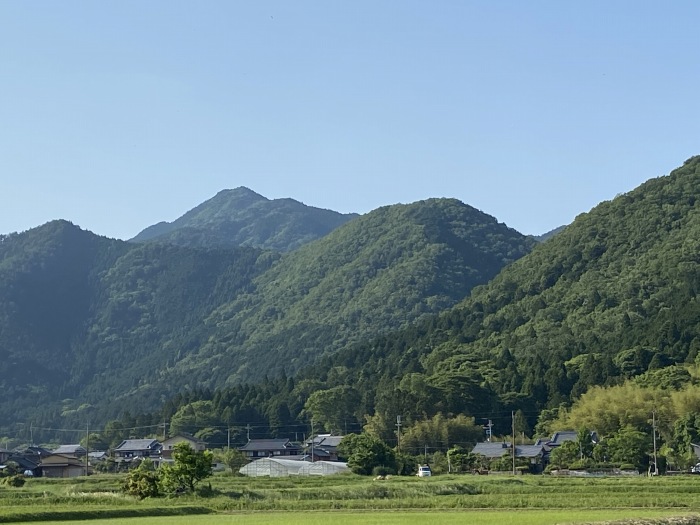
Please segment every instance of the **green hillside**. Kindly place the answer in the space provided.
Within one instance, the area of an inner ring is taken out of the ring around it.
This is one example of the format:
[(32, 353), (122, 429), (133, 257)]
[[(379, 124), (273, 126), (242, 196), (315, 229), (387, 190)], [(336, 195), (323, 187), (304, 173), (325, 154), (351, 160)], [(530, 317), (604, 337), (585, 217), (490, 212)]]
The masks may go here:
[(319, 240), (284, 255), (255, 248), (220, 249), (183, 247), (167, 243), (129, 243), (102, 238), (60, 220), (20, 234), (2, 237), (0, 251), (0, 358), (14, 371), (1, 379), (5, 394), (0, 401), (0, 422), (32, 419), (47, 426), (62, 421), (103, 420), (127, 410), (137, 412), (155, 408), (177, 392), (255, 381), (299, 370), (362, 339), (395, 329), (459, 302), (475, 285), (484, 283), (508, 263), (527, 253), (534, 241), (498, 223), (495, 219), (455, 200), (437, 199), (413, 204), (385, 207), (352, 221)]
[[(20, 234), (5, 236), (0, 243), (0, 358), (9, 372), (0, 376), (4, 394), (0, 402), (0, 421), (7, 422), (25, 419), (29, 413), (49, 419), (103, 402), (138, 392), (140, 386), (153, 380), (159, 371), (206, 340), (203, 320), (218, 305), (231, 300), (247, 286), (254, 275), (268, 269), (277, 256), (254, 249), (224, 250), (198, 250), (162, 244), (136, 245), (97, 236), (64, 221), (56, 221)], [(117, 413), (119, 407), (111, 406), (102, 408)]]
[(487, 282), (504, 266), (527, 253), (536, 242), (497, 222), (494, 218), (456, 200), (434, 199), (407, 205), (397, 205), (380, 208), (347, 224), (320, 240), (305, 246), (286, 256), (269, 271), (257, 278), (250, 292), (219, 308), (209, 320), (216, 329), (212, 338), (192, 360), (183, 362), (182, 376), (197, 378), (199, 385), (229, 384), (276, 375), (283, 371), (290, 374), (314, 363), (315, 359), (377, 334), (404, 327), (425, 316), (439, 312), (464, 298), (474, 286)]
[(247, 246), (279, 251), (289, 251), (323, 236), (351, 219), (356, 218), (357, 214), (342, 214), (329, 210), (310, 207), (292, 199), (268, 199), (244, 187), (222, 191), (212, 198), (199, 205), (171, 223), (162, 222), (147, 228), (131, 240), (141, 242), (156, 240), (189, 247), (230, 247)]
[[(363, 428), (395, 445), (396, 416), (401, 414), (406, 430), (447, 415), (465, 414), (479, 421), (492, 420), (495, 434), (511, 434), (511, 412), (515, 412), (518, 433), (548, 432), (552, 420), (576, 429), (581, 423), (605, 432), (624, 432), (624, 424), (633, 424), (633, 431), (649, 436), (652, 409), (665, 414), (660, 428), (665, 444), (698, 440), (700, 428), (695, 416), (700, 398), (696, 370), (685, 371), (683, 365), (699, 364), (700, 336), (700, 215), (696, 199), (700, 185), (700, 157), (694, 157), (668, 176), (657, 178), (580, 216), (564, 230), (507, 267), (486, 285), (476, 287), (465, 301), (437, 316), (426, 316), (407, 327), (345, 347), (300, 371), (295, 378), (233, 386), (217, 392), (181, 394), (150, 416), (153, 421), (171, 420), (177, 428), (215, 434), (215, 428), (255, 421), (269, 435), (285, 435), (312, 419), (326, 431)], [(274, 269), (256, 280), (256, 287), (278, 285), (280, 297), (290, 286)], [(324, 319), (323, 308), (302, 310), (311, 319)], [(282, 326), (285, 316), (278, 316), (264, 333)], [(303, 249), (292, 260), (309, 265)], [(444, 447), (445, 443), (428, 436), (431, 446)], [(267, 354), (261, 344), (258, 356), (264, 365)], [(558, 411), (576, 402), (569, 416)], [(381, 295), (391, 304), (390, 288)], [(256, 302), (245, 302), (256, 312)], [(670, 462), (675, 454), (665, 451)], [(403, 211), (399, 208), (378, 213)]]
[[(542, 410), (570, 403), (593, 385), (615, 384), (644, 373), (676, 363), (695, 362), (700, 346), (700, 219), (697, 198), (700, 185), (700, 157), (694, 157), (669, 175), (651, 180), (631, 192), (604, 203), (577, 217), (569, 227), (505, 269), (487, 285), (476, 288), (468, 299), (443, 315), (380, 340), (341, 352), (318, 369), (319, 388), (336, 388), (343, 383), (363, 392), (366, 405), (359, 409), (389, 425), (397, 413), (412, 414), (443, 412), (463, 413), (485, 417), (521, 409), (533, 426)], [(327, 372), (340, 367), (345, 371), (342, 377)]]

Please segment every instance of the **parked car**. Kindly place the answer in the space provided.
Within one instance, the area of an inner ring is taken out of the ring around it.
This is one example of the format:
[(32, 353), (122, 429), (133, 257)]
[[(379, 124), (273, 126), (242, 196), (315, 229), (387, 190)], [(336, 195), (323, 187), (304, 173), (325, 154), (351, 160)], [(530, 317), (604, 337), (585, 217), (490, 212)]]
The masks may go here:
[(417, 476), (420, 477), (429, 477), (432, 475), (431, 468), (427, 465), (423, 465), (425, 466), (419, 466), (418, 469)]

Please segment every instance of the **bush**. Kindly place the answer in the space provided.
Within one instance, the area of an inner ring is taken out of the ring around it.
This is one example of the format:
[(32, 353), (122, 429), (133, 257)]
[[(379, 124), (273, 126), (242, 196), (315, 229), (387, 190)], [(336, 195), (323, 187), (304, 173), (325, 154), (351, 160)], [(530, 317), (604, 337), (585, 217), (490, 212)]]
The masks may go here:
[(403, 453), (397, 453), (395, 462), (396, 466), (396, 474), (403, 476), (409, 476), (414, 475), (417, 471), (417, 466), (418, 462), (417, 458), (411, 455)]
[(375, 466), (372, 471), (372, 475), (376, 477), (381, 476), (393, 475), (396, 474), (396, 470), (390, 467), (382, 466)]
[(395, 452), (391, 449), (382, 441), (368, 434), (349, 434), (343, 439), (338, 448), (339, 454), (348, 458), (348, 466), (354, 473), (362, 475), (370, 475), (375, 467), (386, 466), (393, 468), (396, 463)]
[(125, 492), (140, 499), (144, 499), (148, 497), (158, 497), (160, 494), (160, 484), (161, 482), (159, 473), (152, 469), (152, 463), (149, 461), (144, 461), (136, 468), (130, 471), (123, 483), (122, 487)]
[(13, 475), (2, 478), (2, 482), (6, 485), (18, 488), (24, 486), (26, 481), (21, 475)]

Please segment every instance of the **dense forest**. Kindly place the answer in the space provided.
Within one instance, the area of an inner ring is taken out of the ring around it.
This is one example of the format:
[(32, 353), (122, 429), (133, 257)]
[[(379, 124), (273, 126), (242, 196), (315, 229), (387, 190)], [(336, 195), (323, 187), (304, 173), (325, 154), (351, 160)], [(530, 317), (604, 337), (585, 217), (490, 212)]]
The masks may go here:
[[(295, 377), (266, 378), (255, 384), (238, 384), (224, 389), (191, 391), (169, 399), (159, 411), (140, 417), (143, 424), (167, 421), (176, 429), (200, 432), (202, 436), (221, 442), (221, 433), (233, 427), (239, 438), (245, 425), (252, 424), (257, 436), (286, 435), (314, 427), (334, 432), (363, 430), (391, 444), (396, 442), (396, 415), (402, 415), (405, 433), (424, 436), (420, 446), (443, 447), (459, 439), (449, 435), (447, 422), (466, 417), (471, 423), (490, 420), (495, 434), (509, 434), (515, 413), (517, 432), (526, 435), (543, 435), (566, 428), (594, 428), (612, 444), (637, 443), (650, 447), (652, 425), (657, 429), (665, 459), (683, 466), (694, 460), (689, 444), (700, 440), (700, 386), (698, 369), (700, 342), (700, 217), (696, 197), (700, 183), (700, 157), (694, 157), (668, 176), (657, 178), (576, 218), (572, 224), (506, 268), (486, 285), (476, 287), (466, 300), (438, 315), (424, 317), (402, 329), (353, 344), (325, 357), (312, 368), (301, 369)], [(134, 416), (112, 422), (112, 429), (135, 424)]]
[(62, 220), (23, 233), (3, 236), (0, 243), (0, 357), (12, 373), (3, 375), (0, 414), (4, 434), (27, 426), (58, 427), (90, 421), (97, 425), (125, 411), (138, 412), (155, 409), (177, 393), (246, 384), (293, 374), (313, 366), (321, 357), (410, 324), (462, 301), (474, 286), (487, 282), (507, 264), (526, 254), (536, 242), (457, 200), (437, 199), (411, 204), (384, 207), (342, 225), (328, 235), (288, 253), (252, 248), (188, 247), (162, 242), (129, 243), (102, 238)]

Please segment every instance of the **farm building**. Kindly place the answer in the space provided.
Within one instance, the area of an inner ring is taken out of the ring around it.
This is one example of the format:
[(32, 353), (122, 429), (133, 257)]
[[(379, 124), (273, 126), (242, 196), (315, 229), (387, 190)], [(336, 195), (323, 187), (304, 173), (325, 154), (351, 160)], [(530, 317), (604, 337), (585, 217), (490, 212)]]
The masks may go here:
[(271, 458), (262, 458), (251, 462), (239, 469), (239, 473), (247, 476), (254, 477), (266, 476), (273, 477), (284, 477), (300, 475), (302, 476), (315, 475), (330, 475), (346, 471), (348, 468), (346, 463), (322, 461), (314, 463), (298, 460)]

